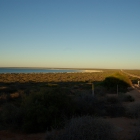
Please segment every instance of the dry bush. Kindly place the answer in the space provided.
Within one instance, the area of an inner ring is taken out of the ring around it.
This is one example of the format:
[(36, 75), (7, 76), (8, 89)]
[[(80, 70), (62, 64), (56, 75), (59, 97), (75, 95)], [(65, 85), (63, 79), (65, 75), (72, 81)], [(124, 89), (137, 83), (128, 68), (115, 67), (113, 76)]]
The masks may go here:
[(94, 114), (95, 104), (95, 100), (96, 100), (92, 95), (88, 94), (82, 94), (80, 95), (75, 97), (74, 102), (75, 100), (76, 110), (76, 114), (81, 115)]
[(10, 97), (13, 98), (19, 98), (20, 96), (21, 95), (17, 92), (10, 94)]
[[(102, 119), (94, 118), (90, 116), (81, 116), (83, 117), (72, 118), (66, 125), (64, 129), (64, 130), (57, 134), (53, 132), (48, 135), (51, 140), (115, 140), (116, 138), (115, 134), (115, 130), (113, 126), (114, 125), (112, 125), (106, 121)], [(48, 137), (46, 137), (46, 140), (48, 140)], [(56, 134), (55, 136), (54, 138), (54, 134)]]
[(122, 95), (118, 95), (120, 96), (118, 97), (120, 101), (125, 102), (131, 102), (135, 101), (135, 98), (132, 96), (128, 94), (120, 94)]
[(10, 99), (10, 94), (2, 93), (0, 96), (0, 104), (3, 104), (9, 101)]
[(126, 107), (126, 116), (132, 118), (139, 118), (140, 116), (140, 103), (136, 103), (132, 104)]
[(104, 87), (100, 85), (94, 88), (96, 89), (94, 90), (95, 94), (99, 95), (100, 96), (105, 96), (107, 91), (106, 91), (105, 87)]
[(22, 109), (18, 107), (13, 104), (9, 103), (6, 103), (1, 106), (0, 115), (0, 124), (2, 127), (2, 129), (9, 128), (16, 129), (20, 129), (22, 123), (23, 115)]

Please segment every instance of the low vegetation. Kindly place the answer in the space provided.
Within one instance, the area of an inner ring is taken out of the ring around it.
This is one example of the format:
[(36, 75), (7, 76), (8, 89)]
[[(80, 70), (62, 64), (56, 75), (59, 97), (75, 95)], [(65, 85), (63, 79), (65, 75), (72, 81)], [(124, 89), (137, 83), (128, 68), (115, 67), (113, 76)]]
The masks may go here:
[[(114, 71), (106, 71), (102, 73), (63, 73), (55, 74), (57, 73), (49, 74), (0, 74), (0, 130), (6, 129), (17, 130), (24, 132), (29, 133), (45, 132), (47, 129), (47, 140), (61, 140), (65, 139), (72, 140), (77, 140), (81, 139), (86, 140), (93, 138), (96, 140), (109, 139), (115, 139), (113, 126), (107, 123), (103, 118), (110, 117), (120, 117), (125, 116), (134, 118), (139, 117), (139, 113), (135, 114), (139, 110), (135, 111), (130, 108), (139, 108), (134, 106), (129, 108), (124, 107), (124, 102), (130, 102), (135, 101), (133, 97), (125, 93), (130, 85), (131, 87), (131, 82), (128, 77), (120, 72), (113, 74)], [(93, 97), (91, 87), (94, 82), (94, 89), (95, 93)], [(116, 94), (116, 85), (119, 85), (119, 90), (118, 94)], [(54, 135), (55, 132), (59, 132), (58, 134)], [(108, 93), (111, 93), (111, 96), (108, 96)]]
[(140, 76), (140, 70), (124, 70), (125, 72), (138, 76)]
[(110, 76), (105, 78), (105, 79), (102, 83), (103, 86), (106, 87), (109, 92), (114, 93), (112, 92), (116, 93), (117, 91), (117, 87), (118, 89), (118, 91), (121, 92), (126, 92), (128, 88), (128, 87), (132, 86), (131, 80), (125, 75), (121, 73), (116, 73)]
[(67, 118), (73, 115), (74, 110), (73, 103), (70, 97), (65, 94), (58, 90), (60, 89), (55, 89), (50, 92), (44, 93), (40, 93), (30, 94), (29, 96), (25, 97), (22, 103), (22, 106), (21, 106), (24, 112), (23, 126), (22, 127), (25, 132), (39, 132), (44, 131), (47, 129), (51, 130), (51, 127), (55, 128), (57, 127), (61, 127), (64, 117)]
[(111, 124), (104, 120), (99, 118), (94, 118), (90, 116), (81, 116), (83, 117), (78, 117), (70, 119), (70, 121), (66, 123), (66, 124), (63, 131), (62, 131), (56, 135), (54, 133), (55, 131), (52, 132), (47, 134), (46, 140), (79, 140), (93, 140), (91, 139), (98, 140), (116, 140), (115, 131), (115, 129)]
[(129, 105), (126, 109), (126, 116), (132, 118), (140, 118), (140, 103), (135, 103), (131, 105)]

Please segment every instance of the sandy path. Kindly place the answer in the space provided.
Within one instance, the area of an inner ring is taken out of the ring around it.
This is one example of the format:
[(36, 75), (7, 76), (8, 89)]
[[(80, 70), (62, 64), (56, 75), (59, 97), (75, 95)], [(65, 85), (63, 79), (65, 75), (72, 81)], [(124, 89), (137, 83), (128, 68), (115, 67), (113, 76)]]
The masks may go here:
[[(139, 120), (137, 119), (133, 119), (125, 117), (122, 117), (118, 118), (107, 118), (108, 121), (114, 125), (117, 129), (118, 140), (133, 140), (136, 135), (136, 132), (139, 124)], [(133, 102), (124, 103), (125, 106), (134, 105), (132, 104), (140, 103), (140, 89), (136, 87), (134, 89), (127, 93), (128, 94), (134, 97), (135, 99), (135, 101)]]
[(137, 128), (137, 123), (138, 123), (136, 119), (132, 119), (124, 117), (120, 117), (118, 118), (107, 118), (107, 122), (108, 121), (112, 124), (113, 124), (116, 130), (117, 130), (116, 134), (117, 132), (117, 139), (120, 140), (131, 140), (135, 137), (135, 133)]

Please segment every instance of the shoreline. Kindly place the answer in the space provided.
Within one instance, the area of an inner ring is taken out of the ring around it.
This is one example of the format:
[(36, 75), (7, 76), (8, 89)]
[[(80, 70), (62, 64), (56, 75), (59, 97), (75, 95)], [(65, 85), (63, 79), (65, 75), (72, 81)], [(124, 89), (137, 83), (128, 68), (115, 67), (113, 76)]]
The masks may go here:
[(82, 70), (87, 73), (88, 71), (88, 73), (97, 72), (103, 72), (103, 70)]
[(45, 68), (47, 69), (43, 68), (42, 69), (40, 68), (33, 68), (35, 69), (31, 68), (0, 68), (0, 74), (15, 73), (20, 74), (18, 73), (23, 73), (27, 74), (28, 72), (28, 74), (35, 73), (88, 73), (99, 72), (103, 72), (103, 70), (95, 69), (61, 69), (57, 68), (59, 69), (53, 68)]

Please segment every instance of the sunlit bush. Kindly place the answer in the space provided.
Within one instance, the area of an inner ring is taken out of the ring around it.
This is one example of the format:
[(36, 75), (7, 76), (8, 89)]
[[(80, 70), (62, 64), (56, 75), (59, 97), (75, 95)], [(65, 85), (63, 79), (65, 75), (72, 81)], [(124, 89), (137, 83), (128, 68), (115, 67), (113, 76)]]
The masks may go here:
[(107, 88), (107, 90), (111, 93), (117, 93), (117, 89), (118, 87), (118, 92), (126, 92), (129, 86), (133, 85), (132, 84), (130, 80), (126, 75), (120, 73), (116, 73), (113, 75), (105, 78), (105, 79), (102, 83), (103, 86)]

